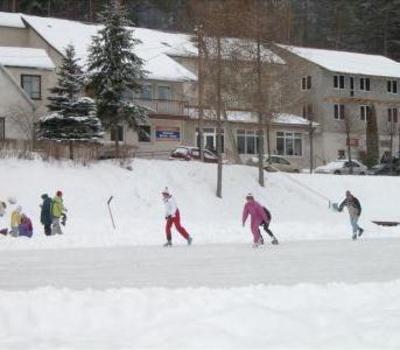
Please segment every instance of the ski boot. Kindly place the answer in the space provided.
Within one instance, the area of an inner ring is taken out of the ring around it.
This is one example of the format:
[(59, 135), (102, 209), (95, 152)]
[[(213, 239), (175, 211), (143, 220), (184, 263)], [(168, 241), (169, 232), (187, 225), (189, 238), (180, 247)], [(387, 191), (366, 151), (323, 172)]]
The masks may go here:
[(193, 240), (191, 236), (189, 236), (187, 240), (188, 247), (189, 246), (191, 245)]
[(279, 243), (276, 237), (275, 236), (271, 242), (271, 244), (276, 245), (280, 244)]
[(357, 239), (357, 234), (355, 234), (357, 233), (353, 234), (352, 239), (355, 240)]
[(162, 246), (165, 247), (172, 247), (172, 242), (173, 241), (169, 240)]
[(358, 236), (359, 237), (361, 237), (364, 231), (364, 229), (360, 228), (359, 227)]

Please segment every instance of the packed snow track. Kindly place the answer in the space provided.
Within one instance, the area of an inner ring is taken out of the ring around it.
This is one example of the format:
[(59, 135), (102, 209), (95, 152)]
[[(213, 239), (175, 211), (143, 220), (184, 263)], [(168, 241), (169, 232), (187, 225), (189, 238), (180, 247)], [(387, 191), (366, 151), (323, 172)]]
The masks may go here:
[(311, 283), (322, 284), (330, 282), (358, 283), (363, 282), (380, 282), (400, 279), (400, 239), (387, 239), (302, 241), (288, 241), (276, 246), (268, 245), (254, 250), (250, 245), (236, 244), (194, 245), (190, 247), (179, 245), (169, 248), (155, 246), (98, 248), (47, 250), (11, 250), (2, 252), (2, 263), (0, 267), (0, 290), (24, 290), (46, 286), (75, 289), (92, 289), (160, 287), (174, 288), (189, 287), (236, 287), (260, 284), (271, 285), (294, 285), (300, 283)]

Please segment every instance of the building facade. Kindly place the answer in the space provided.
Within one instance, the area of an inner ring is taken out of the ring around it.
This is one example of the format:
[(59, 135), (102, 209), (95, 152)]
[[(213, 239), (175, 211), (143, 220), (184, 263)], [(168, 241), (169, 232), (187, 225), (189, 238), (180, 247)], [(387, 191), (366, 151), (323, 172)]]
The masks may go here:
[[(398, 63), (384, 58), (376, 59), (375, 65), (384, 65), (387, 69), (359, 69), (371, 65), (375, 56), (344, 53), (333, 51), (277, 46), (274, 51), (291, 70), (290, 80), (282, 94), (286, 100), (279, 112), (269, 116), (269, 134), (264, 133), (266, 153), (269, 148), (272, 153), (281, 155), (301, 167), (309, 167), (310, 131), (314, 134), (314, 165), (322, 164), (340, 157), (346, 157), (345, 115), (351, 121), (351, 142), (353, 155), (358, 158), (365, 147), (366, 115), (369, 107), (375, 108), (379, 123), (381, 153), (388, 150), (393, 138), (393, 148), (398, 149), (398, 105), (400, 69)], [(163, 157), (179, 145), (196, 146), (199, 140), (197, 61), (197, 49), (187, 35), (140, 28), (135, 28), (134, 35), (142, 42), (136, 47), (138, 56), (142, 58), (147, 75), (142, 91), (137, 94), (127, 92), (126, 98), (148, 108), (151, 125), (140, 126), (138, 130), (131, 130), (122, 124), (118, 133), (107, 134), (103, 142), (108, 143), (118, 138), (122, 143), (136, 148), (136, 155)], [(0, 136), (4, 139), (24, 137), (17, 133), (15, 125), (5, 122), (5, 113), (17, 106), (25, 106), (35, 113), (36, 118), (46, 113), (48, 91), (56, 83), (56, 68), (60, 65), (65, 47), (69, 44), (73, 44), (81, 64), (85, 66), (92, 36), (97, 33), (98, 26), (73, 21), (5, 13), (0, 13), (0, 44), (4, 52), (13, 48), (18, 54), (14, 61), (19, 62), (21, 55), (25, 55), (24, 65), (13, 66), (10, 62), (0, 65), (0, 84), (5, 87), (0, 92)], [(245, 163), (258, 152), (257, 115), (246, 107), (237, 105), (226, 109), (222, 126), (224, 153), (227, 158), (238, 159)], [(216, 149), (217, 126), (211, 110), (206, 110), (204, 124), (204, 144), (211, 149)], [(35, 56), (41, 56), (41, 62), (35, 62)], [(8, 78), (3, 77), (6, 71)]]

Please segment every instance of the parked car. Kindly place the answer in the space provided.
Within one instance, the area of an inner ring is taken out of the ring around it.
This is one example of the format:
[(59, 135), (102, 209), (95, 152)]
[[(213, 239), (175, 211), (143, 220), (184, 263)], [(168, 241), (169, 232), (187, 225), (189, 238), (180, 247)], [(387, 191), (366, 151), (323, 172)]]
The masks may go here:
[[(194, 160), (199, 160), (201, 159), (200, 154), (200, 149), (197, 147), (180, 146), (171, 152), (170, 157), (171, 160), (187, 160), (185, 161)], [(210, 151), (205, 149), (204, 151), (203, 149), (204, 158), (204, 162), (211, 163), (218, 163), (218, 158), (215, 154)]]
[[(350, 167), (351, 163), (347, 160), (337, 160), (322, 166), (315, 168), (315, 173), (324, 174), (335, 174), (339, 175), (346, 174), (350, 174)], [(368, 170), (366, 166), (357, 160), (352, 160), (353, 174), (362, 175), (366, 175)]]
[(367, 171), (368, 176), (369, 175), (400, 175), (400, 165), (398, 162), (393, 164), (393, 169), (390, 164), (386, 163), (377, 164)]
[[(272, 156), (265, 155), (264, 158), (263, 165), (265, 170), (273, 172), (276, 171), (289, 172), (294, 173), (298, 173), (300, 172), (300, 168), (296, 166), (284, 158), (283, 157), (274, 155)], [(250, 164), (256, 166), (258, 165), (258, 157), (252, 157), (250, 160)]]

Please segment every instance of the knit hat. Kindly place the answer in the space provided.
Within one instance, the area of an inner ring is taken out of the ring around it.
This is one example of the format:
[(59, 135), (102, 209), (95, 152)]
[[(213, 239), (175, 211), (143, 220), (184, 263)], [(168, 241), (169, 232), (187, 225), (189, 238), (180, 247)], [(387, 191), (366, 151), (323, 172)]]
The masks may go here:
[(162, 191), (162, 195), (164, 195), (169, 196), (170, 194), (168, 187), (164, 187), (166, 188)]
[(57, 191), (56, 194), (57, 196), (61, 197), (63, 195), (62, 191)]
[(252, 193), (248, 193), (246, 197), (246, 199), (254, 199), (254, 195), (253, 197)]

